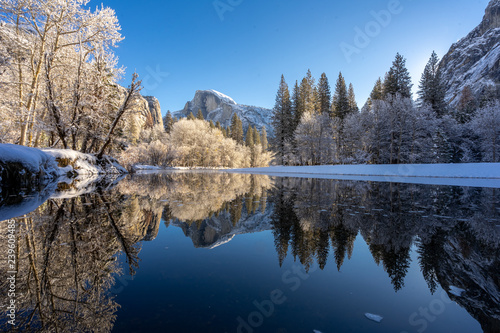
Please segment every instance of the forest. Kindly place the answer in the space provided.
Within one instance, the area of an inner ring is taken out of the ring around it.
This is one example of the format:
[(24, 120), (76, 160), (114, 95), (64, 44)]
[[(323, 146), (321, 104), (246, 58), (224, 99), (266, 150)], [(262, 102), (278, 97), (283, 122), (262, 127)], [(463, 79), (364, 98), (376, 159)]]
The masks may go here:
[(413, 100), (411, 79), (404, 57), (398, 53), (384, 79), (378, 78), (368, 100), (360, 111), (357, 105), (353, 85), (348, 86), (341, 72), (334, 87), (333, 97), (327, 75), (323, 73), (317, 84), (309, 70), (300, 83), (296, 82), (291, 92), (282, 75), (273, 112), (273, 123), (276, 135), (273, 142), (279, 165), (375, 164), (500, 162), (500, 106), (493, 93), (485, 91), (479, 99), (474, 96), (470, 86), (465, 86), (457, 107), (451, 107), (445, 100), (446, 87), (441, 74), (438, 57), (434, 51), (425, 68), (420, 81), (417, 101)]

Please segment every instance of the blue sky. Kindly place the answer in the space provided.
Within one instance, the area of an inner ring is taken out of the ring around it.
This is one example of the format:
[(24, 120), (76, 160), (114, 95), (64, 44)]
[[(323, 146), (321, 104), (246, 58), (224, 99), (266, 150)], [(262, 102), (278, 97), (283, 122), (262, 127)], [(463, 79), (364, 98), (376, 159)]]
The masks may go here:
[[(397, 51), (404, 55), (416, 86), (424, 67), (433, 50), (441, 57), (447, 52), (452, 43), (463, 37), (480, 23), (489, 0), (444, 0), (436, 1), (420, 0), (381, 0), (361, 1), (303, 0), (177, 0), (152, 1), (104, 0), (102, 4), (116, 10), (125, 39), (116, 50), (121, 65), (127, 67), (127, 82), (135, 69), (144, 80), (145, 94), (156, 96), (160, 101), (163, 113), (182, 109), (187, 101), (192, 99), (196, 90), (215, 89), (230, 96), (239, 103), (272, 108), (282, 73), (290, 86), (303, 77), (309, 67), (317, 80), (324, 71), (333, 86), (340, 70), (348, 82), (353, 83), (360, 107), (364, 104), (377, 78), (388, 70)], [(355, 40), (359, 30), (369, 33)], [(90, 6), (98, 6), (101, 2), (91, 1)], [(378, 23), (372, 12), (380, 14)]]

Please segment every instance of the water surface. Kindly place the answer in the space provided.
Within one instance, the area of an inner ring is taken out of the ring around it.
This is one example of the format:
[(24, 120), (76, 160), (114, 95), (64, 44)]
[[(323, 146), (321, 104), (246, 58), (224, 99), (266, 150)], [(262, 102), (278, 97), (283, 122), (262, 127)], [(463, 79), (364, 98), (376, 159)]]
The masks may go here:
[[(217, 173), (166, 173), (130, 176), (116, 184), (103, 184), (83, 193), (62, 187), (32, 213), (16, 218), (16, 233), (18, 325), (24, 331), (101, 332), (346, 332), (500, 332), (500, 193), (497, 189), (289, 178)], [(2, 269), (2, 308), (6, 306), (6, 270)], [(368, 319), (366, 313), (384, 317), (380, 323)], [(11, 198), (0, 203), (0, 211), (15, 201)], [(1, 243), (0, 253), (7, 253), (6, 244)], [(2, 318), (2, 328), (9, 329), (6, 319)]]

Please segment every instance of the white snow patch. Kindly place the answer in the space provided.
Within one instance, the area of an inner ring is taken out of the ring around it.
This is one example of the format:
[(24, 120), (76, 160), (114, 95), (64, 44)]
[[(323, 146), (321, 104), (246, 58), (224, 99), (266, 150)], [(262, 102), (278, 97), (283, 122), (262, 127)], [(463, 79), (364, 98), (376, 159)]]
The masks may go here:
[(453, 286), (450, 286), (450, 294), (454, 295), (458, 297), (461, 297), (462, 295), (466, 290)]
[(315, 178), (368, 181), (391, 182), (461, 186), (470, 186), (500, 188), (500, 163), (466, 163), (462, 164), (422, 164), (400, 165), (337, 165), (315, 166), (299, 166), (297, 167), (279, 166), (264, 168), (238, 169), (227, 170), (230, 172), (237, 173), (263, 174), (284, 177)]
[(208, 90), (218, 96), (220, 99), (227, 103), (236, 105), (237, 103), (230, 97), (222, 93), (215, 90)]
[(381, 322), (383, 319), (383, 317), (379, 315), (369, 313), (365, 313), (365, 317), (368, 319), (378, 323), (382, 323)]

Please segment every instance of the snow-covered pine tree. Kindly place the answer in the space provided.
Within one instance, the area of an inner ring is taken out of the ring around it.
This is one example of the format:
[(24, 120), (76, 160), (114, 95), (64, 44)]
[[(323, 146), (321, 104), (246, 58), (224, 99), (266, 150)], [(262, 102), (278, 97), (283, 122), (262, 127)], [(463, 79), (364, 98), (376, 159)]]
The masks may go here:
[(169, 133), (171, 132), (174, 121), (171, 114), (170, 110), (168, 110), (166, 115), (164, 119), (164, 127), (166, 132)]
[(352, 83), (350, 83), (349, 86), (348, 92), (348, 96), (349, 112), (351, 113), (355, 113), (359, 112), (359, 109), (356, 100), (354, 89)]
[(321, 77), (318, 83), (318, 89), (317, 87), (318, 95), (318, 104), (319, 112), (322, 114), (328, 114), (330, 110), (331, 102), (331, 91), (328, 79), (325, 73), (322, 73)]
[(419, 97), (418, 101), (421, 107), (426, 104), (430, 105), (438, 117), (444, 116), (447, 112), (447, 104), (445, 100), (446, 87), (442, 78), (441, 71), (439, 67), (439, 59), (436, 53), (433, 52), (425, 68), (420, 81), (418, 93)]
[(397, 54), (389, 71), (386, 76), (383, 86), (384, 99), (388, 95), (394, 96), (399, 93), (403, 98), (411, 98), (412, 94), (411, 90), (412, 88), (411, 77), (407, 68), (406, 67), (406, 61), (404, 57), (398, 53)]
[(343, 121), (347, 116), (350, 112), (349, 103), (347, 88), (345, 80), (340, 71), (336, 84), (335, 92), (333, 98), (331, 109), (331, 114)]
[(276, 98), (274, 109), (273, 107), (272, 124), (274, 129), (275, 137), (274, 145), (278, 155), (279, 162), (282, 163), (285, 152), (285, 144), (292, 139), (292, 125), (291, 102), (289, 89), (284, 76), (282, 75)]

